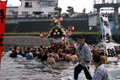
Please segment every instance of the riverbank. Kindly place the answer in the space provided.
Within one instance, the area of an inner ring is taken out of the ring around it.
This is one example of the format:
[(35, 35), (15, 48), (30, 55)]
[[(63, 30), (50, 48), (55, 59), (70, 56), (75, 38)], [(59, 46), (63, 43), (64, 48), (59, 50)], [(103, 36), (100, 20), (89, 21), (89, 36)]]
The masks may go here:
[[(47, 36), (47, 32), (44, 32), (44, 38), (40, 38), (39, 34), (40, 36), (40, 33), (38, 32), (33, 32), (31, 33), (5, 33), (4, 42), (4, 46), (3, 50), (5, 51), (7, 50), (8, 52), (9, 47), (20, 46), (20, 47), (24, 47), (27, 46), (25, 47), (31, 46), (29, 47), (34, 46), (43, 45), (47, 46), (50, 45), (49, 40), (45, 37)], [(73, 32), (73, 33), (69, 38), (72, 40), (76, 41), (76, 38), (80, 36), (80, 35), (84, 35), (86, 42), (86, 43), (91, 44), (96, 44), (100, 42), (102, 38), (99, 32)], [(120, 43), (120, 38), (119, 40), (120, 35), (117, 36), (119, 37), (115, 37), (114, 35), (113, 40), (115, 40), (115, 42)]]

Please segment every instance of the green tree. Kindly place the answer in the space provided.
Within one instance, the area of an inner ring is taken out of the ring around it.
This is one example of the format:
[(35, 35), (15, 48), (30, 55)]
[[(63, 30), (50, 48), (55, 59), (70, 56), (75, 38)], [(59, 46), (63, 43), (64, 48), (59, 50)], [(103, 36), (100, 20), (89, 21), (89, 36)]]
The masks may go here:
[(70, 6), (68, 6), (68, 10), (65, 10), (69, 13), (72, 14), (76, 13), (74, 11), (74, 8)]
[(86, 13), (86, 8), (84, 8), (83, 11), (83, 13)]

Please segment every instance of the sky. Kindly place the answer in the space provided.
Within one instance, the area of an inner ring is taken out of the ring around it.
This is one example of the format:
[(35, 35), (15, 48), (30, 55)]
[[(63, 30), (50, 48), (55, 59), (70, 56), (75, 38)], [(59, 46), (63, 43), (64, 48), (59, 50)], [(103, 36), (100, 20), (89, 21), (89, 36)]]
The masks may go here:
[[(65, 12), (66, 12), (68, 6), (72, 6), (74, 8), (75, 12), (82, 12), (83, 9), (86, 8), (86, 12), (94, 11), (93, 10), (93, 1), (95, 0), (57, 0), (59, 1), (58, 6), (62, 8), (62, 13)], [(8, 0), (7, 6), (20, 6), (21, 4), (19, 0)]]

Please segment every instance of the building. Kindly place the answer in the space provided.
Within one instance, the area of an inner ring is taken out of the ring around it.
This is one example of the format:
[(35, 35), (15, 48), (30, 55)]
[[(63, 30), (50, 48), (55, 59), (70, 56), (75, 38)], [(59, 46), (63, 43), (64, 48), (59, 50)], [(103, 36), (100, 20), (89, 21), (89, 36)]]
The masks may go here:
[(29, 15), (40, 14), (51, 15), (57, 13), (56, 9), (55, 11), (55, 7), (56, 7), (58, 3), (57, 0), (19, 0), (21, 1), (21, 5), (18, 9), (18, 15)]
[(7, 8), (6, 13), (7, 17), (13, 16), (17, 16), (18, 14), (18, 7), (16, 6), (17, 7), (10, 6), (8, 7)]

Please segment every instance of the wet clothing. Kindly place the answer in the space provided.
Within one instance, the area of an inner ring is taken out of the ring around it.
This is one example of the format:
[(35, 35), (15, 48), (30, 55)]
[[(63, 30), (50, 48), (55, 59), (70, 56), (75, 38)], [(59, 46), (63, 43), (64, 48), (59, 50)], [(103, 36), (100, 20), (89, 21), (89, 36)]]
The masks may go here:
[(25, 54), (23, 52), (19, 51), (18, 53), (17, 51), (17, 54), (23, 56), (21, 57), (25, 57)]
[(12, 52), (9, 56), (12, 58), (17, 58), (17, 52), (15, 51), (16, 52)]
[(103, 65), (104, 64), (100, 64), (95, 70), (93, 78), (93, 80), (111, 80), (110, 77), (109, 73), (107, 71)]
[(47, 61), (48, 56), (46, 55), (48, 54), (44, 54), (44, 55), (41, 53), (39, 54), (37, 59), (41, 59), (41, 61)]
[(84, 70), (85, 75), (87, 79), (91, 80), (92, 78), (92, 77), (89, 73), (88, 68), (89, 70), (89, 64), (91, 61), (92, 60), (91, 51), (89, 47), (85, 42), (83, 46), (79, 45), (78, 46), (76, 49), (77, 53), (78, 53), (80, 58), (86, 62), (86, 65), (82, 64), (82, 62), (81, 62), (75, 67), (74, 72), (74, 79), (77, 80), (78, 80), (78, 76), (81, 71)]
[(42, 55), (42, 53), (39, 53), (37, 59), (41, 59)]
[(26, 54), (26, 56), (25, 56), (27, 60), (29, 60), (33, 59), (33, 56), (30, 54)]
[(47, 61), (48, 56), (45, 54), (46, 55), (42, 55), (41, 60), (42, 61)]
[(60, 54), (62, 53), (58, 54), (59, 58), (62, 58), (62, 54)]
[(39, 56), (37, 54), (33, 54), (34, 59), (35, 58)]

